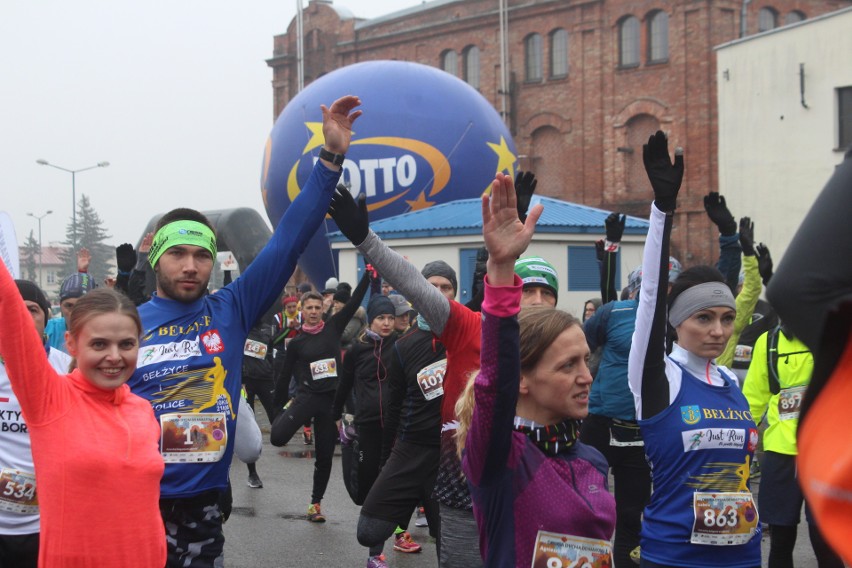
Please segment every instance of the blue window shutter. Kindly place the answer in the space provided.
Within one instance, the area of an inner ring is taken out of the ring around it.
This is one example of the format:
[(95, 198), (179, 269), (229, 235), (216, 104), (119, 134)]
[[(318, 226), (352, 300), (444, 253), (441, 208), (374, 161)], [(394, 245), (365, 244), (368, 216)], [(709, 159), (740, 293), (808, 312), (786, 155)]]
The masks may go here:
[[(594, 246), (568, 246), (568, 291), (581, 291), (600, 292), (600, 265), (597, 260)], [(620, 250), (617, 254), (615, 286), (618, 292), (621, 288), (621, 262)]]
[(460, 272), (458, 282), (459, 288), (457, 298), (460, 303), (465, 304), (472, 299), (472, 282), (476, 264), (476, 258), (478, 249), (466, 249), (459, 249), (459, 260)]

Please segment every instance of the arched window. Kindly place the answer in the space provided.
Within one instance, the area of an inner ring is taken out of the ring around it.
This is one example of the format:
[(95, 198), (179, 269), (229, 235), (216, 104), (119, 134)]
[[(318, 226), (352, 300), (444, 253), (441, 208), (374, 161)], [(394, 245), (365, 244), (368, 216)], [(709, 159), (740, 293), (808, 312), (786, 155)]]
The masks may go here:
[(564, 29), (559, 28), (551, 32), (550, 37), (550, 77), (564, 77), (568, 75), (569, 69), (568, 44), (568, 32)]
[(479, 47), (471, 45), (467, 47), (463, 50), (464, 80), (475, 89), (479, 89), (480, 85), (480, 70)]
[(759, 10), (758, 17), (758, 28), (759, 32), (767, 31), (777, 27), (778, 15), (777, 11), (770, 7), (764, 7)]
[(785, 25), (796, 23), (802, 21), (806, 19), (805, 14), (797, 10), (790, 11), (785, 17)]
[(648, 33), (648, 63), (668, 61), (669, 51), (669, 22), (668, 13), (661, 11), (657, 11), (649, 15), (647, 31)]
[(445, 50), (441, 55), (441, 68), (445, 71), (455, 76), (459, 75), (458, 74), (458, 59), (457, 55), (454, 51), (450, 50)]
[(624, 160), (624, 187), (631, 197), (635, 196), (648, 195), (650, 188), (648, 176), (644, 167), (642, 153), (643, 144), (648, 141), (648, 132), (655, 132), (661, 128), (660, 122), (656, 117), (646, 114), (640, 114), (629, 119), (626, 124), (625, 148), (617, 150)]
[(640, 39), (640, 22), (635, 16), (628, 16), (619, 21), (619, 65), (622, 67), (629, 67), (639, 65)]
[(542, 78), (542, 38), (540, 34), (534, 33), (527, 36), (524, 41), (525, 47), (525, 79), (528, 81), (540, 81)]

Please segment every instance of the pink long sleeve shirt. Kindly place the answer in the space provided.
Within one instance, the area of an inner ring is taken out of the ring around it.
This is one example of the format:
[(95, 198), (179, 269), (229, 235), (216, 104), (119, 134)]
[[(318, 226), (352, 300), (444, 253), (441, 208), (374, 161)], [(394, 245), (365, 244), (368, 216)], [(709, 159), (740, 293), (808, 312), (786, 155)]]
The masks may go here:
[(158, 450), (159, 428), (149, 402), (131, 393), (126, 384), (114, 390), (103, 390), (93, 385), (77, 370), (67, 375), (58, 374), (49, 364), (44, 349), (14, 282), (5, 267), (0, 264), (0, 349), (15, 393), (21, 405), (31, 438), (41, 516), (39, 566), (53, 568), (160, 568), (166, 564), (165, 532), (159, 510), (160, 481), (165, 467)]

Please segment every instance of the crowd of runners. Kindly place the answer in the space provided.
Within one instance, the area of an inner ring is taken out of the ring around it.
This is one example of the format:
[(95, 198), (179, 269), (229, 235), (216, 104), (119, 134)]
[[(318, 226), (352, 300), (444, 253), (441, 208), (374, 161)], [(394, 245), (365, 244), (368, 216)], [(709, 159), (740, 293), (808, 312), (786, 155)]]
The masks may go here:
[[(610, 214), (597, 244), (602, 292), (581, 306), (558, 306), (559, 276), (547, 259), (527, 255), (543, 205), (530, 205), (537, 183), (531, 172), (496, 176), (482, 202), (483, 242), (469, 304), (456, 302), (460, 284), (452, 267), (438, 258), (418, 268), (382, 242), (370, 228), (365, 198), (337, 184), (361, 100), (349, 95), (322, 109), (324, 144), (311, 176), (253, 262), (218, 291), (208, 290), (217, 250), (215, 228), (201, 212), (182, 208), (166, 213), (136, 251), (128, 244), (116, 248), (118, 276), (99, 287), (88, 274), (88, 253), (78, 250), (78, 271), (64, 280), (60, 292), (61, 317), (50, 319), (50, 302), (36, 284), (0, 273), (0, 567), (224, 567), (224, 525), (231, 507), (232, 456), (248, 463), (247, 484), (264, 487), (256, 465), (263, 441), (251, 407), (259, 399), (271, 425), (271, 444), (312, 444), (315, 458), (311, 496), (305, 496), (305, 522), (321, 523), (335, 515), (334, 503), (323, 504), (339, 444), (347, 493), (362, 510), (352, 537), (365, 548), (363, 559), (329, 559), (330, 564), (386, 568), (385, 545), (405, 554), (422, 552), (408, 530), (410, 523), (428, 527), (441, 567), (759, 567), (764, 534), (770, 538), (769, 567), (791, 567), (803, 505), (813, 552), (820, 567), (842, 567), (852, 556), (847, 532), (852, 516), (849, 446), (836, 429), (852, 399), (849, 380), (850, 270), (844, 262), (852, 191), (852, 154), (838, 168), (774, 274), (772, 259), (749, 218), (736, 219), (718, 193), (707, 194), (704, 207), (720, 234), (717, 266), (683, 266), (668, 250), (686, 158), (660, 131), (650, 136), (642, 154), (653, 194), (643, 260), (618, 292), (615, 277), (625, 216)], [(301, 253), (327, 213), (369, 263), (356, 287), (331, 278), (322, 288), (287, 286)]]

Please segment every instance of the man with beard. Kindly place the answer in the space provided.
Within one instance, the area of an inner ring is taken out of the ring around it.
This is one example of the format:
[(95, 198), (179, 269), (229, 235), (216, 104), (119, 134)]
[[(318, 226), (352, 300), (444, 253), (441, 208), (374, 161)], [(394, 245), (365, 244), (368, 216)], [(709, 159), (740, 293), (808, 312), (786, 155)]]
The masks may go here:
[(168, 546), (167, 566), (196, 567), (222, 566), (224, 541), (219, 495), (227, 489), (240, 390), (243, 349), (250, 328), (272, 304), (294, 270), (297, 259), (321, 223), (330, 202), (350, 140), (352, 123), (361, 114), (358, 97), (344, 96), (327, 108), (322, 106), (324, 145), (307, 183), (281, 219), (270, 240), (240, 277), (211, 296), (206, 293), (217, 249), (214, 228), (201, 213), (187, 208), (170, 211), (158, 223), (148, 259), (157, 276), (157, 294), (139, 309), (144, 329), (136, 371), (128, 383), (134, 392), (150, 401), (162, 428), (161, 451), (166, 467), (161, 486), (161, 506)]

